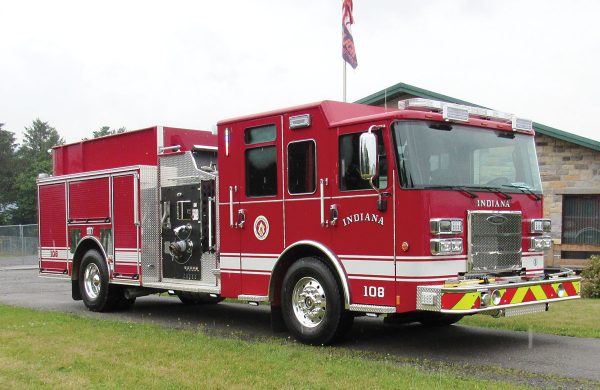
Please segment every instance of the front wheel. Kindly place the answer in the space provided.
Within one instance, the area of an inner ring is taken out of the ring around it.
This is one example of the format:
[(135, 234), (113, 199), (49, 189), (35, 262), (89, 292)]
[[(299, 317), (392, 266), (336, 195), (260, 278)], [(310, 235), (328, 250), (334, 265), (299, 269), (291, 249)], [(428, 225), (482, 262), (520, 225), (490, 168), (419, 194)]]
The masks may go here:
[(322, 345), (332, 343), (347, 330), (351, 324), (347, 317), (342, 304), (342, 295), (337, 282), (331, 270), (321, 261), (315, 258), (307, 257), (299, 260), (290, 267), (284, 278), (281, 294), (282, 298), (282, 313), (285, 324), (294, 337), (304, 343), (314, 345)]

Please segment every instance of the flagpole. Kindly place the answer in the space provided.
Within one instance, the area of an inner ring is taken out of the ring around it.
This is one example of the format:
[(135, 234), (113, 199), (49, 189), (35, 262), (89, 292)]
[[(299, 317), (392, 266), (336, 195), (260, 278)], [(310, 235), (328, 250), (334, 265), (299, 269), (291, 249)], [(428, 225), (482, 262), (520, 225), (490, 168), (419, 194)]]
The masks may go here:
[(342, 11), (342, 43), (343, 73), (343, 102), (347, 102), (347, 63), (351, 63), (350, 64), (354, 70), (357, 66), (356, 52), (355, 51), (353, 38), (351, 34), (350, 27), (354, 22), (352, 15), (353, 5), (352, 0), (343, 0)]
[(346, 93), (346, 62), (347, 61), (343, 60), (343, 98), (343, 102), (347, 102)]

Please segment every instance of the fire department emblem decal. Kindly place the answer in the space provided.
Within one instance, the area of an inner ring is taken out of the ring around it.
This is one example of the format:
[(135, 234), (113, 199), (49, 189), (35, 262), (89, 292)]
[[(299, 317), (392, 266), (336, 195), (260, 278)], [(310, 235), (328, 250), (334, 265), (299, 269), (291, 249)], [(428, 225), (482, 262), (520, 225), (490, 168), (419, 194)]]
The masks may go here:
[(254, 233), (257, 239), (262, 241), (266, 239), (269, 233), (269, 225), (268, 221), (265, 217), (261, 215), (256, 218), (254, 222)]

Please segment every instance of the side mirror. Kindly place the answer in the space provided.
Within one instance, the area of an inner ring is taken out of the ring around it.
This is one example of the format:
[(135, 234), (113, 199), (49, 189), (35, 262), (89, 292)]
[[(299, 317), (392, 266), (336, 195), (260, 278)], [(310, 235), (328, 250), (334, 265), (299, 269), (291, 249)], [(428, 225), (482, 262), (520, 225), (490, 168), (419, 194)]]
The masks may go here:
[(377, 143), (377, 138), (375, 134), (370, 131), (365, 133), (361, 134), (359, 142), (359, 168), (362, 179), (367, 180), (371, 180), (377, 176), (378, 168)]

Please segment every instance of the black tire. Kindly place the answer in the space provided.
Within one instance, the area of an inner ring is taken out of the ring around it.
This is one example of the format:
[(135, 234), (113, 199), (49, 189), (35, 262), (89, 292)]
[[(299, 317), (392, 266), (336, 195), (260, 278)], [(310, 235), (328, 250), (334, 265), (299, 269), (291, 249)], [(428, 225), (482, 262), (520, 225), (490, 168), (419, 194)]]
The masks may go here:
[(202, 305), (217, 304), (225, 299), (219, 296), (214, 297), (207, 293), (199, 293), (181, 292), (177, 292), (177, 295), (181, 302), (186, 305)]
[(117, 286), (111, 286), (109, 283), (109, 274), (107, 266), (101, 254), (96, 250), (88, 250), (84, 255), (79, 269), (78, 282), (82, 299), (85, 305), (90, 311), (99, 312), (114, 310), (124, 298), (122, 289)]
[(423, 313), (423, 314), (419, 321), (422, 325), (430, 327), (442, 327), (449, 326), (461, 320), (465, 316), (461, 315), (445, 314), (431, 312), (433, 313)]
[(301, 342), (312, 345), (325, 345), (336, 341), (346, 333), (352, 325), (353, 317), (344, 311), (342, 295), (336, 279), (330, 269), (320, 260), (310, 257), (306, 257), (295, 262), (287, 271), (283, 281), (281, 293), (282, 301), (282, 313), (285, 324), (292, 335)]

